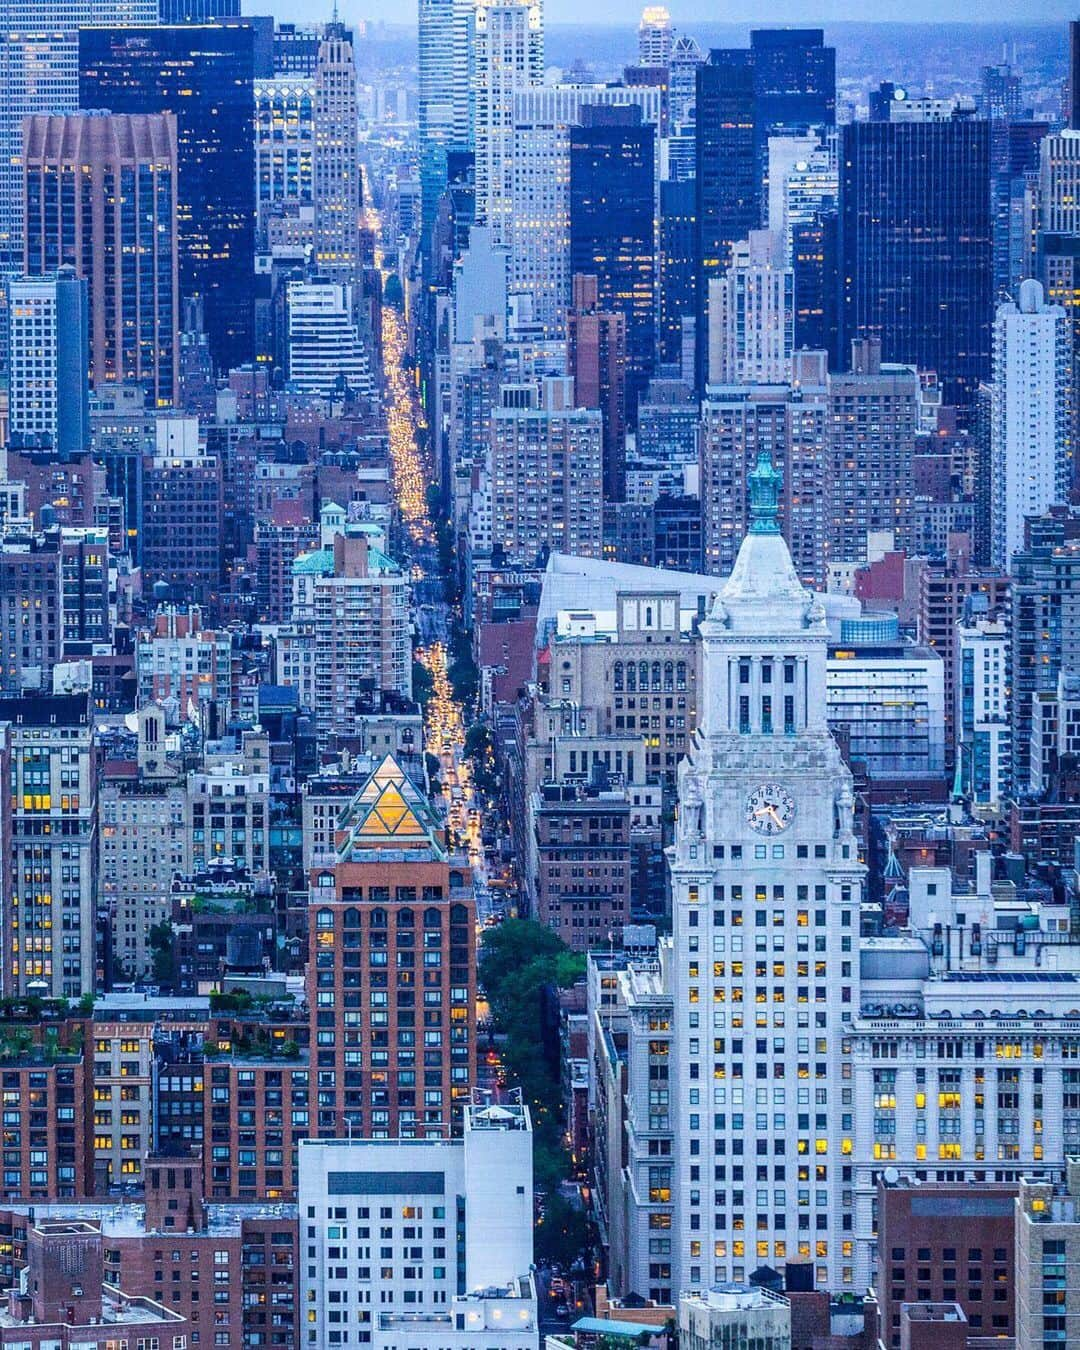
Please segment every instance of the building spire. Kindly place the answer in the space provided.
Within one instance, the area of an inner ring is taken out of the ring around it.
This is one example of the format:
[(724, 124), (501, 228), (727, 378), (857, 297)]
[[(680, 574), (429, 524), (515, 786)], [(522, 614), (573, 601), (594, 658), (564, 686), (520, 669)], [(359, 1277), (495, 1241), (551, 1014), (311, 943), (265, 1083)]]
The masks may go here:
[(782, 479), (780, 472), (774, 468), (770, 452), (762, 450), (759, 454), (757, 462), (750, 476), (750, 532), (756, 534), (780, 534), (779, 513), (779, 496)]

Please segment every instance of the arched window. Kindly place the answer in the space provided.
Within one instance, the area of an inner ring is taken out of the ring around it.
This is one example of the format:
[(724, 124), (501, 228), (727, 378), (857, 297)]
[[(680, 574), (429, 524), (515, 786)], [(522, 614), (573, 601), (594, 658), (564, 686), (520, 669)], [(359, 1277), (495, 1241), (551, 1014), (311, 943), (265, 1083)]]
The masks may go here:
[(373, 928), (386, 928), (388, 923), (388, 918), (387, 911), (381, 907), (376, 907), (371, 912), (369, 924)]
[(361, 925), (361, 918), (360, 911), (354, 907), (349, 907), (344, 911), (343, 918), (343, 926), (350, 929), (359, 928)]
[(333, 912), (328, 909), (321, 909), (317, 912), (316, 919), (316, 928), (322, 930), (333, 929), (334, 925), (334, 919)]
[(615, 692), (622, 692), (624, 688), (624, 673), (623, 662), (615, 662), (613, 669), (613, 686)]
[(413, 927), (415, 922), (414, 917), (414, 911), (410, 908), (404, 908), (397, 911), (397, 923), (398, 927)]
[(440, 928), (442, 924), (442, 915), (440, 910), (435, 907), (430, 907), (424, 910), (423, 921), (424, 928)]

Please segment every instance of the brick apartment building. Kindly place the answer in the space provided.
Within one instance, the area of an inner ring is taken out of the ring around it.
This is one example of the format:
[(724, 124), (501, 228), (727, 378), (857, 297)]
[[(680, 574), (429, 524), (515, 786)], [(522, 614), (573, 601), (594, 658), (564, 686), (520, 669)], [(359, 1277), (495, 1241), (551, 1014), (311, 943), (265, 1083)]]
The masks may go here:
[(178, 1151), (146, 1158), (144, 1175), (146, 1204), (85, 1203), (35, 1206), (32, 1219), (27, 1207), (0, 1210), (0, 1284), (10, 1288), (17, 1283), (18, 1272), (33, 1259), (35, 1224), (47, 1230), (61, 1222), (96, 1235), (100, 1245), (101, 1281), (111, 1287), (122, 1281), (126, 1297), (152, 1301), (183, 1324), (189, 1346), (234, 1349), (249, 1345), (294, 1350), (297, 1343), (297, 1223), (295, 1205), (207, 1205), (203, 1198), (202, 1167), (198, 1154)]
[(386, 757), (355, 799), (338, 834), (336, 862), (310, 871), (308, 1001), (312, 1019), (313, 1137), (340, 1137), (352, 1132), (372, 1137), (444, 1137), (458, 1127), (475, 1073), (476, 919), (469, 866), (449, 856), (441, 824), (429, 804), (391, 755)]

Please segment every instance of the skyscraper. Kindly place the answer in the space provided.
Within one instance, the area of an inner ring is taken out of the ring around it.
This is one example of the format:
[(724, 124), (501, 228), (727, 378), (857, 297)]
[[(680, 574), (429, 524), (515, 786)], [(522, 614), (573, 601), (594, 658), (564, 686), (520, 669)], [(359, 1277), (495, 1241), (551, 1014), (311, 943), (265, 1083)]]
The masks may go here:
[(235, 18), (241, 16), (240, 0), (160, 0), (160, 24), (171, 25), (185, 23), (205, 23), (220, 18)]
[(130, 28), (84, 28), (79, 36), (80, 105), (123, 113), (175, 112), (177, 121), (179, 278), (182, 297), (201, 296), (212, 358), (217, 369), (225, 371), (252, 359), (254, 351), (253, 273), (254, 269), (255, 181), (253, 160), (254, 72), (254, 32), (242, 21), (211, 25), (190, 25), (141, 30)]
[(515, 92), (541, 84), (545, 62), (542, 5), (524, 0), (501, 0), (497, 3), (480, 2), (473, 13), (471, 106), (473, 114), (473, 142), (475, 157), (476, 223), (491, 226), (493, 244), (509, 243), (513, 224), (511, 208), (515, 164), (513, 154), (513, 117)]
[(853, 1146), (840, 1105), (852, 1058), (846, 1026), (859, 999), (858, 933), (863, 876), (853, 824), (853, 781), (825, 721), (828, 630), (821, 603), (800, 584), (779, 528), (778, 476), (764, 454), (751, 476), (751, 522), (733, 570), (701, 628), (703, 665), (698, 736), (679, 769), (677, 830), (670, 865), (673, 919), (671, 1100), (686, 1104), (673, 1114), (674, 1140), (671, 1192), (679, 1197), (672, 1241), (672, 1284), (687, 1291), (745, 1278), (750, 1266), (816, 1256), (815, 1281), (823, 1289), (840, 1285), (843, 1160)]
[(1003, 62), (995, 65), (987, 65), (982, 68), (980, 107), (981, 114), (989, 120), (1013, 120), (1021, 115), (1021, 79), (1008, 63)]
[(857, 336), (879, 338), (883, 360), (912, 363), (921, 370), (937, 372), (946, 402), (972, 413), (979, 381), (989, 376), (992, 258), (988, 123), (956, 115), (947, 121), (915, 120), (851, 123), (842, 128), (839, 235), (842, 349)]
[(578, 273), (573, 280), (573, 300), (568, 319), (567, 370), (574, 380), (576, 402), (583, 407), (600, 408), (603, 415), (603, 492), (605, 501), (622, 501), (625, 490), (626, 372), (626, 319), (622, 312), (605, 310), (600, 303), (597, 277)]
[(171, 405), (178, 395), (178, 351), (177, 126), (173, 114), (119, 114), (77, 113), (59, 116), (33, 115), (24, 124), (24, 172), (26, 211), (25, 266), (28, 273), (41, 274), (66, 266), (86, 282), (89, 294), (89, 375), (96, 388), (115, 382), (138, 383), (155, 406)]
[(790, 380), (794, 335), (793, 271), (786, 262), (782, 234), (771, 230), (756, 230), (734, 246), (731, 265), (723, 275), (710, 281), (709, 309), (709, 384), (786, 383)]
[[(334, 852), (314, 856), (310, 884), (312, 903), (308, 973), (311, 1007), (323, 1009), (318, 1025), (335, 1031), (319, 1040), (318, 1064), (324, 1075), (312, 1132), (332, 1140), (348, 1133), (367, 1138), (446, 1139), (461, 1132), (463, 1111), (476, 1071), (476, 909), (467, 859), (449, 853), (443, 826), (434, 808), (389, 753), (350, 801), (342, 804)], [(385, 1002), (356, 994), (361, 982), (374, 987), (389, 960), (395, 990)], [(376, 1088), (359, 1066), (395, 1065)], [(440, 1029), (422, 1038), (422, 1027)]]
[[(1080, 127), (1048, 135), (1040, 143), (1039, 184), (1039, 228), (1037, 238), (1037, 273), (1044, 286), (1047, 299), (1064, 307), (1072, 325), (1073, 357), (1072, 435), (1075, 440), (1080, 422), (1080, 402), (1077, 398), (1080, 376), (1077, 354), (1080, 350), (1080, 131)], [(1080, 42), (1080, 30), (1074, 26), (1074, 36)]]
[(65, 113), (79, 108), (79, 28), (96, 24), (156, 24), (159, 20), (157, 0), (5, 0), (0, 7), (0, 131), (0, 261), (17, 269), (22, 267), (22, 179), (20, 161), (22, 121), (30, 113)]
[(373, 385), (369, 360), (353, 316), (353, 287), (332, 282), (321, 276), (308, 281), (299, 280), (286, 282), (287, 379), (296, 392), (320, 395), (328, 399), (341, 382), (357, 393), (372, 393)]
[(1042, 284), (1030, 278), (1021, 284), (1017, 301), (1000, 304), (995, 317), (991, 408), (992, 562), (1000, 569), (1008, 569), (1012, 554), (1023, 546), (1025, 517), (1042, 515), (1052, 504), (1067, 502), (1074, 471), (1069, 412), (1072, 347), (1070, 325), (1063, 306), (1045, 303)]
[(658, 354), (661, 363), (678, 365), (682, 357), (684, 322), (693, 320), (696, 310), (696, 261), (695, 186), (692, 178), (678, 181), (662, 180), (660, 184), (660, 214), (658, 276), (659, 315)]
[(751, 32), (751, 55), (755, 79), (755, 126), (759, 183), (763, 195), (762, 218), (767, 214), (769, 187), (769, 140), (774, 137), (788, 137), (816, 133), (822, 136), (835, 125), (835, 48), (825, 45), (822, 29), (758, 29)]
[(560, 335), (571, 296), (569, 155), (571, 126), (579, 125), (585, 105), (634, 105), (640, 107), (642, 123), (657, 127), (661, 117), (661, 90), (654, 86), (627, 86), (611, 84), (536, 85), (516, 92), (513, 101), (513, 170), (511, 192), (512, 248), (510, 252), (511, 289), (531, 294), (534, 320), (551, 336)]
[(7, 284), (9, 389), (8, 394), (9, 431), (12, 444), (28, 449), (47, 448), (61, 458), (84, 453), (90, 446), (88, 395), (87, 284), (67, 267), (54, 275), (10, 280)]
[(421, 187), (422, 241), (426, 249), (434, 221), (439, 197), (447, 186), (447, 152), (456, 149), (464, 149), (470, 142), (469, 40), (472, 20), (469, 0), (421, 0), (418, 17), (418, 97), (417, 108)]
[(784, 29), (756, 29), (751, 32), (751, 55), (754, 68), (758, 127), (764, 144), (769, 135), (835, 125), (835, 48), (825, 45), (822, 29)]
[(713, 49), (707, 62), (697, 68), (696, 111), (696, 147), (697, 317), (696, 356), (698, 386), (703, 387), (707, 376), (708, 329), (707, 322), (709, 280), (722, 274), (730, 264), (733, 246), (761, 224), (761, 186), (757, 159), (755, 81), (753, 61), (749, 50)]
[(258, 220), (260, 244), (264, 244), (268, 219), (273, 208), (284, 203), (310, 205), (314, 195), (315, 113), (316, 88), (314, 80), (304, 75), (276, 75), (272, 79), (255, 80), (255, 146)]
[(626, 323), (626, 410), (628, 425), (636, 426), (637, 402), (652, 372), (655, 356), (655, 128), (643, 123), (640, 107), (583, 106), (580, 125), (570, 129), (570, 262), (572, 274), (592, 274), (597, 278), (599, 306), (607, 311), (623, 313)]
[(363, 202), (358, 140), (357, 76), (351, 34), (340, 23), (328, 25), (318, 52), (315, 79), (313, 172), (315, 216), (315, 264), (332, 281), (347, 284), (357, 282), (360, 268), (359, 245), (359, 217)]
[(537, 384), (503, 385), (501, 399), (491, 418), (491, 525), (493, 545), (507, 561), (532, 565), (540, 554), (558, 552), (596, 558), (602, 555), (602, 417), (599, 410), (578, 408), (572, 379), (551, 376)]
[(668, 63), (669, 77), (668, 92), (669, 125), (673, 135), (685, 130), (693, 131), (696, 97), (696, 71), (705, 59), (697, 40), (687, 35), (680, 35), (673, 43)]
[(668, 67), (671, 59), (674, 35), (668, 10), (663, 6), (648, 6), (643, 10), (638, 30), (639, 64), (645, 67)]

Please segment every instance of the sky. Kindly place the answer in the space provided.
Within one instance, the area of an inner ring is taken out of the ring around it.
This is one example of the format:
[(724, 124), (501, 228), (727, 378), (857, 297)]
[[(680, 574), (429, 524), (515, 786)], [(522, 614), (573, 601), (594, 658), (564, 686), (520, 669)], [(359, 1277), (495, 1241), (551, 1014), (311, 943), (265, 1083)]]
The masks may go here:
[[(1076, 0), (1000, 0), (980, 0), (976, 6), (969, 0), (864, 0), (860, 3), (842, 0), (731, 0), (721, 7), (712, 0), (667, 0), (676, 29), (697, 22), (751, 22), (756, 25), (853, 21), (925, 22), (960, 21), (1023, 23), (1058, 23), (1077, 16)], [(544, 0), (546, 21), (550, 24), (576, 23), (636, 26), (642, 6), (634, 0), (590, 0), (586, 11), (578, 0)], [(340, 0), (341, 17), (346, 20), (375, 19), (397, 24), (415, 24), (417, 0)], [(251, 13), (272, 11), (278, 19), (309, 22), (328, 15), (333, 1), (315, 0), (244, 0), (244, 10)]]

